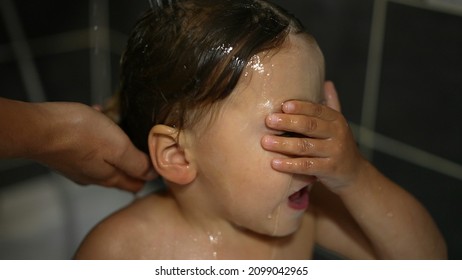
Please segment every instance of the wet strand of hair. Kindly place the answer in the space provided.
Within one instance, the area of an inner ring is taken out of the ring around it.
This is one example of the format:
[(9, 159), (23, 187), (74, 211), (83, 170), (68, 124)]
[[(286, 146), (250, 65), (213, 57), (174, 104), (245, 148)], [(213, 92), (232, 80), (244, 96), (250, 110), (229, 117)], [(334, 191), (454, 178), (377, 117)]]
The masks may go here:
[[(161, 9), (163, 9), (163, 0), (156, 0), (157, 7)], [(149, 4), (152, 10), (153, 9), (155, 8), (152, 0), (148, 0), (149, 2)], [(171, 7), (173, 5), (172, 0), (168, 0), (168, 5)]]

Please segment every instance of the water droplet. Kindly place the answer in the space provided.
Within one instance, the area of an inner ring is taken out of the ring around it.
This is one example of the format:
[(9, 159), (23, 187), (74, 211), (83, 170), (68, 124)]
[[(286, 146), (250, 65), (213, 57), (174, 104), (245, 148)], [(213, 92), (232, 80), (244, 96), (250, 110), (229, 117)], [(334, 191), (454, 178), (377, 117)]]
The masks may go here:
[(213, 50), (211, 51), (220, 51), (224, 53), (225, 54), (230, 54), (234, 48), (230, 45), (229, 44), (227, 45), (223, 44), (219, 46), (211, 49)]
[(149, 44), (145, 44), (144, 48), (143, 48), (142, 52), (144, 55), (149, 47)]
[(213, 235), (209, 235), (209, 240), (212, 244), (216, 244), (217, 242), (216, 236), (215, 238)]
[(271, 220), (273, 218), (272, 214), (268, 214), (267, 219)]
[(250, 60), (247, 65), (249, 67), (255, 71), (256, 72), (260, 74), (266, 73), (265, 72), (265, 68), (259, 55), (254, 55)]
[(217, 245), (219, 241), (221, 236), (221, 232), (216, 232), (218, 233), (214, 235), (209, 233), (209, 240), (212, 245)]
[(394, 214), (392, 212), (388, 212), (387, 215), (387, 217), (392, 218), (394, 217)]

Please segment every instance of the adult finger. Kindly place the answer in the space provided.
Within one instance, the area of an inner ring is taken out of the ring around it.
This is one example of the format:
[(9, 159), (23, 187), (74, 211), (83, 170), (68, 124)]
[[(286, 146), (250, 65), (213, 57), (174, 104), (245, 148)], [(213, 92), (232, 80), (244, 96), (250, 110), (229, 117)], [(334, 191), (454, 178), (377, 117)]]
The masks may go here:
[(139, 150), (130, 142), (129, 143), (123, 154), (112, 162), (114, 166), (129, 176), (137, 179), (146, 181), (155, 179), (158, 176), (152, 168), (151, 163), (148, 156)]
[(135, 193), (141, 190), (145, 183), (145, 181), (128, 176), (128, 175), (121, 171), (117, 171), (119, 172), (114, 173), (111, 177), (100, 183), (102, 185), (108, 187), (114, 187)]

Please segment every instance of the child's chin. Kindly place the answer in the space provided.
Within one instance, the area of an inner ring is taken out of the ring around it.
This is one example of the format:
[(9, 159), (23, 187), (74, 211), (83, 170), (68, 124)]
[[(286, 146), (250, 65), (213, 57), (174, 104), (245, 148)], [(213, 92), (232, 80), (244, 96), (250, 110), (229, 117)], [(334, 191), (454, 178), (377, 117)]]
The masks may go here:
[(276, 228), (268, 228), (261, 232), (259, 232), (260, 234), (272, 237), (286, 237), (291, 235), (295, 233), (300, 228), (300, 224), (296, 224), (298, 225), (293, 225), (287, 226), (289, 225), (280, 226)]
[(283, 224), (279, 220), (279, 224), (269, 223), (263, 224), (259, 224), (256, 228), (256, 226), (251, 227), (239, 226), (237, 227), (246, 232), (250, 232), (264, 236), (273, 237), (286, 237), (291, 235), (298, 231), (301, 225), (301, 219), (297, 221), (293, 221), (289, 222)]
[(289, 236), (295, 233), (298, 229), (298, 227), (294, 229), (280, 230), (278, 230), (274, 232), (271, 233), (270, 236), (277, 237), (284, 237)]

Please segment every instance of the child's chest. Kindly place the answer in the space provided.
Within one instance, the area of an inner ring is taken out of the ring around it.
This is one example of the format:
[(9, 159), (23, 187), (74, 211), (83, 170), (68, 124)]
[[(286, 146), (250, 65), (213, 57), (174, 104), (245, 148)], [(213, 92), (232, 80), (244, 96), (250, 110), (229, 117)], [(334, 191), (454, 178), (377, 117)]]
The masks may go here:
[(312, 214), (306, 213), (300, 226), (296, 232), (288, 236), (282, 237), (277, 237), (263, 236), (244, 232), (240, 234), (231, 234), (224, 231), (194, 231), (183, 223), (177, 223), (175, 227), (173, 221), (170, 216), (170, 226), (165, 226), (168, 223), (164, 223), (164, 233), (160, 235), (153, 236), (151, 242), (156, 246), (142, 246), (146, 254), (146, 248), (157, 248), (151, 252), (155, 255), (147, 258), (162, 259), (205, 259), (209, 260), (218, 259), (260, 259), (264, 260), (277, 259), (311, 259), (314, 246), (314, 220)]
[(228, 239), (224, 234), (215, 236), (209, 235), (204, 245), (196, 247), (195, 252), (201, 252), (204, 259), (261, 259), (265, 260), (278, 259), (286, 259), (291, 260), (300, 259), (304, 260), (311, 259), (314, 246), (314, 227), (312, 217), (307, 215), (304, 219), (299, 229), (292, 235), (284, 237), (257, 237), (253, 236), (237, 237)]

